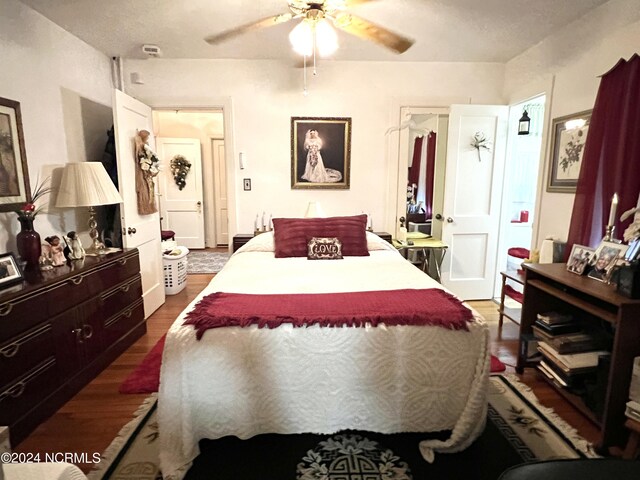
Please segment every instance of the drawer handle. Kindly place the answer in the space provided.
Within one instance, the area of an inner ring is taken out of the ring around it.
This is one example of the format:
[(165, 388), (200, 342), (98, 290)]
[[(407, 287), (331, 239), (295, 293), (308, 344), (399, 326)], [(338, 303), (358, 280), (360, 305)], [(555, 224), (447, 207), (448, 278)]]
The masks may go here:
[(130, 287), (132, 285), (128, 284), (119, 288), (123, 292), (128, 292), (130, 288)]
[(6, 358), (11, 358), (15, 356), (19, 350), (20, 345), (18, 343), (14, 343), (0, 350), (0, 354)]
[(17, 384), (9, 390), (9, 395), (14, 398), (18, 398), (19, 397), (23, 394), (26, 387), (26, 383), (24, 382), (20, 382)]
[(16, 398), (20, 397), (23, 393), (26, 387), (26, 383), (21, 381), (10, 388), (6, 390), (0, 394), (0, 402), (4, 400), (5, 398), (9, 397)]
[(124, 258), (119, 260), (118, 259), (118, 263), (121, 265), (125, 265), (126, 264), (128, 259)]
[(0, 308), (0, 316), (5, 316), (9, 314), (12, 310), (13, 306), (13, 304), (9, 303), (4, 306)]
[(93, 334), (93, 329), (91, 325), (84, 325), (82, 329), (82, 333), (84, 340), (87, 340), (91, 338)]
[(83, 343), (84, 340), (83, 335), (83, 330), (80, 328), (76, 328), (72, 330), (72, 333), (75, 334), (76, 338), (76, 342), (80, 344)]
[(78, 277), (74, 277), (69, 280), (75, 285), (78, 285), (82, 283), (84, 277), (80, 276)]
[(121, 315), (126, 318), (130, 318), (132, 314), (132, 310), (128, 310)]

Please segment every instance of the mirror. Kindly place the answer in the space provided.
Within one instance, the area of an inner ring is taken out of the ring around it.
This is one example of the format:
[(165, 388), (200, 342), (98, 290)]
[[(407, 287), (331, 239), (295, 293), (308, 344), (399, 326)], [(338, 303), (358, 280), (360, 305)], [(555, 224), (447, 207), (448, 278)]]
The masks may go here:
[[(422, 232), (441, 239), (442, 222), (436, 217), (441, 214), (444, 198), (444, 184), (449, 108), (414, 107), (402, 107), (401, 112), (399, 160), (396, 218), (406, 217), (406, 227), (409, 232)], [(396, 232), (400, 225), (397, 221)]]

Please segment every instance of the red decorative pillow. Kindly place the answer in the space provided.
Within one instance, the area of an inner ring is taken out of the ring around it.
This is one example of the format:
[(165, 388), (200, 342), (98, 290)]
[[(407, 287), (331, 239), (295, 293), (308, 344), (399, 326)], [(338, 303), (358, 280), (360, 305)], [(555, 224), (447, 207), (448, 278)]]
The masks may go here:
[(341, 259), (343, 258), (342, 251), (342, 243), (337, 237), (311, 237), (307, 244), (308, 248), (307, 257), (310, 260), (328, 260)]
[(313, 237), (335, 237), (340, 238), (342, 245), (342, 256), (368, 256), (369, 252), (367, 248), (366, 231), (367, 216), (363, 214), (354, 216), (321, 218), (273, 218), (275, 249), (275, 258), (298, 257), (307, 257), (307, 239)]

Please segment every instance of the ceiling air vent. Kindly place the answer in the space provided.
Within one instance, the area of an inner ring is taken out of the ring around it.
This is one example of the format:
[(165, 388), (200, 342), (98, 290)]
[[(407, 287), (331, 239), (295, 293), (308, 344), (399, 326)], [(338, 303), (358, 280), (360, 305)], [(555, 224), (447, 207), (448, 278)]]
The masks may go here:
[(147, 44), (142, 46), (142, 51), (147, 55), (151, 57), (157, 57), (161, 56), (161, 49), (156, 45)]

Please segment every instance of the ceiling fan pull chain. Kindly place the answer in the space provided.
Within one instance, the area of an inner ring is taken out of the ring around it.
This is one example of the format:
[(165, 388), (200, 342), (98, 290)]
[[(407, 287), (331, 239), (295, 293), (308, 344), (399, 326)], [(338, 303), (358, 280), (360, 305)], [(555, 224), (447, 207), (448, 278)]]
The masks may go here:
[(308, 95), (307, 84), (307, 55), (303, 55), (303, 82), (304, 84), (303, 95), (306, 96)]

